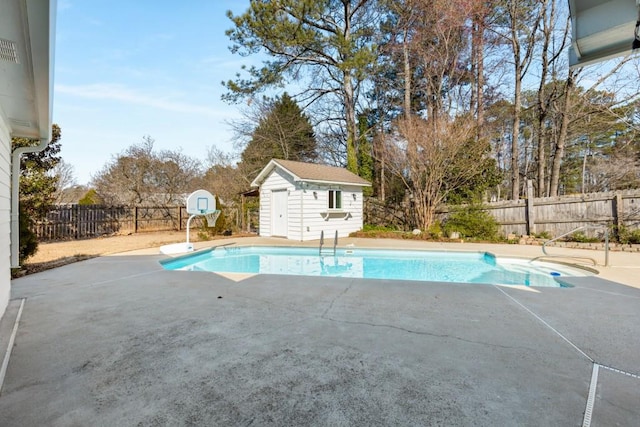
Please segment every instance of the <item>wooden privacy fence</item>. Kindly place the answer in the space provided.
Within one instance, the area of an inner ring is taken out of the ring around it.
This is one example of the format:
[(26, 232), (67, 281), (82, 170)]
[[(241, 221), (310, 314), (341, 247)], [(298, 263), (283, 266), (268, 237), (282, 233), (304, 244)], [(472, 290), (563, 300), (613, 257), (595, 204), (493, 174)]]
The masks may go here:
[[(545, 232), (552, 236), (556, 237), (584, 226), (607, 226), (624, 227), (630, 229), (638, 229), (640, 224), (640, 190), (629, 190), (616, 192), (600, 193), (540, 198), (532, 197), (533, 192), (532, 187), (529, 191), (530, 197), (523, 200), (515, 201), (496, 202), (485, 205), (488, 212), (497, 220), (502, 234), (531, 235)], [(587, 235), (593, 236), (603, 234), (601, 230), (594, 229), (582, 231)]]
[[(628, 190), (624, 191), (540, 198), (534, 198), (532, 186), (528, 191), (529, 197), (516, 201), (503, 201), (484, 204), (485, 209), (497, 220), (501, 234), (529, 235), (546, 232), (551, 236), (556, 237), (584, 226), (608, 226), (625, 227), (632, 230), (640, 228), (640, 190)], [(375, 199), (368, 199), (365, 203), (365, 223), (377, 225), (395, 225), (401, 228), (411, 228), (410, 206), (406, 204), (391, 205), (383, 203)], [(445, 207), (437, 211), (436, 215), (441, 221), (445, 221), (451, 210)], [(600, 230), (584, 230), (585, 234), (591, 236), (602, 234)]]
[[(181, 230), (185, 228), (189, 215), (184, 206), (146, 207), (135, 207), (119, 206), (111, 207), (99, 205), (60, 205), (49, 212), (46, 219), (36, 224), (34, 230), (39, 240), (81, 239), (114, 234), (127, 234), (139, 232), (152, 231)], [(196, 217), (192, 222), (192, 227), (198, 227), (205, 223), (204, 217)]]

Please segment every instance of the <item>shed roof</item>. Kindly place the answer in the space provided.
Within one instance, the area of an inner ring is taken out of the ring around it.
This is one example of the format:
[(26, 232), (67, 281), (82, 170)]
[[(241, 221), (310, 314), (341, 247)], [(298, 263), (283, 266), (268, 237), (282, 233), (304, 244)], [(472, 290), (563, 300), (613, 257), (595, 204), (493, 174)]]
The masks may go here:
[(276, 167), (280, 167), (294, 177), (294, 181), (319, 183), (328, 184), (345, 184), (359, 186), (370, 186), (371, 184), (366, 180), (351, 172), (344, 168), (317, 164), (278, 159), (272, 159), (252, 182), (250, 185), (257, 188)]

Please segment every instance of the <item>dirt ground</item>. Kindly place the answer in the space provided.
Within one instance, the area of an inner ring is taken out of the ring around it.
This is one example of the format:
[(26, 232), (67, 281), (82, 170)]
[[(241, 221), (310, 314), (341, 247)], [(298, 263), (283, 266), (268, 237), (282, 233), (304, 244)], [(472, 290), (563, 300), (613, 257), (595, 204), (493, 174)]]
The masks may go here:
[[(37, 253), (24, 262), (20, 272), (15, 272), (15, 276), (19, 276), (61, 266), (69, 263), (104, 255), (154, 247), (158, 247), (165, 244), (182, 242), (186, 239), (185, 231), (165, 231), (161, 232), (152, 232), (102, 237), (91, 239), (54, 242), (40, 242)], [(190, 241), (201, 241), (195, 232), (190, 235)]]

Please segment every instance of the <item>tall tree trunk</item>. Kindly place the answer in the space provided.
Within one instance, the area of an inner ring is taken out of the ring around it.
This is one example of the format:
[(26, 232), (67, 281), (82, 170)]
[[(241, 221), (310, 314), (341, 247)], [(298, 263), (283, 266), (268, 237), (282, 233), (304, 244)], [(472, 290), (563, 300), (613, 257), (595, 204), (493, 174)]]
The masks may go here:
[[(520, 0), (506, 0), (506, 6), (509, 22), (509, 39), (514, 57), (514, 112), (512, 132), (512, 200), (519, 200), (519, 188), (520, 182), (519, 171), (518, 150), (520, 121), (521, 117), (521, 100), (522, 82), (532, 61), (538, 28), (541, 18), (541, 14), (544, 10), (537, 1), (529, 4)], [(526, 9), (530, 6), (534, 8), (530, 10)], [(526, 25), (525, 20), (532, 26)]]
[(548, 108), (546, 96), (546, 81), (548, 70), (548, 59), (546, 49), (548, 45), (546, 38), (542, 55), (541, 74), (537, 100), (537, 111), (538, 115), (537, 120), (538, 121), (537, 144), (537, 197), (545, 197), (545, 168), (546, 164), (545, 143), (545, 126), (548, 113)]
[(408, 30), (405, 30), (403, 44), (402, 48), (403, 52), (404, 78), (404, 111), (405, 119), (410, 120), (411, 118), (411, 94), (412, 72), (410, 64), (410, 55), (408, 41)]
[[(511, 179), (512, 183), (512, 192), (511, 196), (512, 200), (519, 200), (519, 186), (520, 182), (519, 167), (519, 139), (520, 129), (521, 107), (521, 82), (520, 78), (516, 78), (515, 83), (514, 110), (512, 130), (512, 140), (511, 161), (512, 175)], [(516, 75), (520, 77), (520, 70), (517, 63), (516, 66)]]
[(346, 123), (346, 133), (347, 169), (353, 173), (358, 174), (358, 160), (356, 142), (357, 127), (354, 100), (354, 94), (351, 77), (346, 71), (343, 78), (344, 88), (344, 103)]
[(475, 84), (475, 88), (472, 92), (471, 100), (470, 104), (472, 111), (475, 110), (477, 127), (477, 139), (481, 139), (483, 136), (484, 112), (484, 85), (485, 81), (484, 76), (484, 41), (485, 11), (481, 10), (475, 15), (472, 30), (472, 77)]
[[(355, 107), (355, 99), (353, 83), (351, 73), (349, 69), (344, 69), (343, 74), (344, 106), (345, 111), (346, 127), (347, 134), (346, 139), (347, 163), (347, 169), (353, 173), (358, 174), (358, 156), (356, 142), (357, 144), (357, 125)], [(344, 23), (344, 34), (345, 44), (348, 45), (351, 40), (351, 5), (349, 1), (343, 1), (345, 22)]]
[(568, 131), (569, 121), (569, 111), (571, 104), (570, 99), (573, 91), (574, 83), (574, 71), (569, 71), (569, 75), (566, 82), (564, 90), (564, 99), (561, 113), (562, 117), (559, 134), (556, 144), (553, 160), (550, 183), (549, 195), (553, 197), (558, 195), (559, 185), (560, 170), (563, 159)]
[[(556, 52), (550, 52), (550, 48), (556, 23), (556, 15), (555, 2), (551, 0), (549, 13), (544, 12), (542, 15), (542, 35), (543, 41), (541, 55), (541, 59), (540, 80), (537, 99), (538, 126), (537, 175), (537, 193), (538, 197), (543, 197), (546, 195), (545, 186), (545, 173), (547, 162), (545, 149), (546, 141), (546, 133), (544, 130), (548, 115), (548, 108), (549, 102), (546, 91), (547, 78), (549, 74), (550, 62), (554, 62), (557, 57)], [(541, 6), (545, 11), (548, 8), (549, 0), (541, 0)]]

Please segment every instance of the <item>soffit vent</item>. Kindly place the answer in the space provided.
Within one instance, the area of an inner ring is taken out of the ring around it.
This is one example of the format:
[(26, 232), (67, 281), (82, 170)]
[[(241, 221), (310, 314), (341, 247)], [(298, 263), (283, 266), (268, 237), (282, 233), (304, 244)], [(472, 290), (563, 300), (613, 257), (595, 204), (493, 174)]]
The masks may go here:
[(24, 120), (22, 120), (10, 118), (9, 121), (13, 126), (21, 127), (26, 128), (31, 128), (31, 122)]
[(16, 43), (9, 40), (3, 39), (0, 38), (0, 59), (6, 61), (18, 64), (19, 62)]

